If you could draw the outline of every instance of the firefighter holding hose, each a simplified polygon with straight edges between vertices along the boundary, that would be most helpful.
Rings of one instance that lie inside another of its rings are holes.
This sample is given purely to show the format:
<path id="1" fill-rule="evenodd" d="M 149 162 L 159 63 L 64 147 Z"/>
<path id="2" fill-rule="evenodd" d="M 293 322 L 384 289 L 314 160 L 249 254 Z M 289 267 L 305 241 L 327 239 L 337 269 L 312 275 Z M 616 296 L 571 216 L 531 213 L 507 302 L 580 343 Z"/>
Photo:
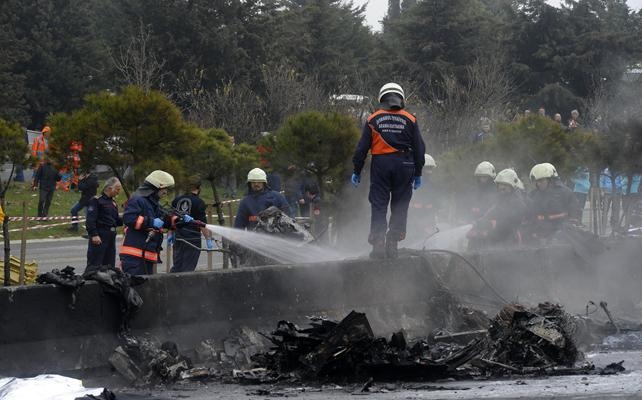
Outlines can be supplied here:
<path id="1" fill-rule="evenodd" d="M 160 253 L 163 240 L 163 232 L 175 228 L 179 219 L 186 224 L 194 220 L 188 213 L 180 217 L 174 213 L 165 213 L 159 202 L 175 184 L 173 175 L 161 170 L 155 170 L 146 177 L 143 183 L 136 191 L 128 201 L 123 214 L 123 221 L 126 228 L 123 243 L 120 249 L 120 257 L 123 271 L 132 275 L 146 275 L 153 274 L 153 264 L 161 262 Z"/>

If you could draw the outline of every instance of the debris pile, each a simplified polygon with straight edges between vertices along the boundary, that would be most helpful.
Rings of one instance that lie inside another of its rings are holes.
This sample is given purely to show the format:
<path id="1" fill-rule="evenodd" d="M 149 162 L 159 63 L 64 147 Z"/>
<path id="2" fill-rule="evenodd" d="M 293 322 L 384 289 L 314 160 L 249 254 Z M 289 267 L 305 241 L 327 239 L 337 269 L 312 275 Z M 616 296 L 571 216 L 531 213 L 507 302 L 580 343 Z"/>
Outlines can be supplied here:
<path id="1" fill-rule="evenodd" d="M 265 382 L 286 379 L 314 380 L 327 378 L 354 381 L 370 377 L 380 381 L 403 380 L 430 380 L 444 378 L 462 378 L 519 375 L 553 375 L 602 372 L 589 363 L 575 366 L 584 357 L 575 345 L 574 336 L 576 330 L 575 319 L 556 304 L 544 303 L 531 309 L 515 304 L 507 305 L 492 321 L 489 328 L 445 335 L 442 331 L 435 335 L 408 343 L 403 331 L 393 334 L 390 340 L 375 337 L 365 314 L 353 311 L 340 322 L 311 318 L 310 328 L 300 329 L 289 321 L 279 321 L 276 330 L 267 336 L 274 346 L 270 351 L 258 354 L 252 358 L 259 368 L 248 371 L 236 371 L 235 375 L 241 382 Z"/>
<path id="2" fill-rule="evenodd" d="M 403 331 L 395 333 L 390 340 L 375 337 L 365 314 L 353 311 L 339 323 L 323 319 L 313 318 L 309 329 L 299 329 L 289 321 L 280 321 L 270 339 L 276 347 L 270 352 L 258 354 L 253 358 L 256 363 L 266 368 L 269 375 L 275 378 L 280 377 L 311 379 L 326 377 L 344 377 L 349 380 L 369 376 L 379 379 L 420 379 L 424 377 L 435 378 L 449 376 L 456 372 L 456 368 L 470 360 L 481 350 L 482 339 L 473 340 L 468 346 L 462 346 L 458 344 L 429 346 L 426 341 L 418 341 L 411 346 L 407 342 Z M 256 380 L 265 380 L 265 376 L 259 376 Z"/>
<path id="3" fill-rule="evenodd" d="M 79 289 L 85 282 L 83 278 L 79 275 L 75 274 L 74 267 L 67 266 L 61 270 L 53 269 L 52 271 L 41 274 L 37 277 L 36 282 L 40 284 L 54 284 L 63 287 L 70 291 L 71 297 L 71 302 L 69 306 L 70 309 L 75 309 L 76 295 Z"/>
<path id="4" fill-rule="evenodd" d="M 491 361 L 496 365 L 501 364 L 509 366 L 511 370 L 521 370 L 526 367 L 547 368 L 558 366 L 572 367 L 580 358 L 581 354 L 576 346 L 574 338 L 576 330 L 575 318 L 564 311 L 560 305 L 548 303 L 543 303 L 534 308 L 528 309 L 521 305 L 511 304 L 504 307 L 493 320 L 489 330 L 489 344 L 481 359 Z"/>
<path id="5" fill-rule="evenodd" d="M 130 332 L 130 322 L 143 303 L 142 298 L 134 288 L 144 283 L 147 278 L 140 276 L 133 276 L 128 274 L 117 268 L 108 265 L 104 266 L 88 266 L 83 275 L 84 279 L 97 281 L 105 293 L 110 294 L 118 303 L 121 314 L 121 318 L 118 330 L 119 336 L 128 336 Z"/>
<path id="6" fill-rule="evenodd" d="M 110 364 L 126 379 L 134 385 L 153 385 L 161 383 L 170 383 L 182 378 L 182 374 L 189 375 L 192 367 L 192 361 L 179 353 L 176 344 L 168 341 L 161 344 L 153 340 L 129 336 L 123 338 L 123 345 L 117 347 L 109 359 Z"/>

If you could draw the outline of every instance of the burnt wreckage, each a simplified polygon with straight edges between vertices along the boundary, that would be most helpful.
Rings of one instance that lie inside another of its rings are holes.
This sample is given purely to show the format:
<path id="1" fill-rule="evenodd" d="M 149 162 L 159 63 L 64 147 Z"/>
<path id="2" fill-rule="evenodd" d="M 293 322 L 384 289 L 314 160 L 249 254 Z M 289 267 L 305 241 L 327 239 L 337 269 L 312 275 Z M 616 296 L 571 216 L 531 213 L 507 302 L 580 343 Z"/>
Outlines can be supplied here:
<path id="1" fill-rule="evenodd" d="M 257 223 L 253 230 L 255 232 L 279 236 L 288 239 L 293 239 L 299 241 L 303 244 L 311 243 L 316 240 L 309 230 L 310 226 L 307 224 L 302 224 L 298 222 L 293 218 L 284 213 L 274 205 L 260 212 L 257 216 Z M 269 258 L 259 254 L 249 249 L 239 245 L 230 246 L 232 266 L 236 267 L 240 265 L 247 266 L 269 265 L 279 263 Z"/>
<path id="2" fill-rule="evenodd" d="M 583 324 L 578 324 L 577 319 L 564 311 L 560 305 L 544 303 L 530 309 L 518 304 L 508 304 L 491 320 L 486 321 L 488 328 L 447 335 L 439 333 L 409 342 L 402 331 L 393 334 L 390 339 L 375 337 L 365 314 L 353 311 L 340 322 L 311 318 L 310 327 L 301 329 L 289 321 L 280 321 L 275 329 L 268 337 L 275 347 L 252 358 L 260 369 L 233 372 L 240 382 L 260 383 L 294 379 L 359 381 L 369 378 L 380 381 L 413 380 L 432 380 L 450 377 L 462 379 L 520 375 L 609 374 L 623 371 L 621 364 L 613 364 L 601 369 L 583 360 L 583 355 L 578 349 L 575 338 Z"/>

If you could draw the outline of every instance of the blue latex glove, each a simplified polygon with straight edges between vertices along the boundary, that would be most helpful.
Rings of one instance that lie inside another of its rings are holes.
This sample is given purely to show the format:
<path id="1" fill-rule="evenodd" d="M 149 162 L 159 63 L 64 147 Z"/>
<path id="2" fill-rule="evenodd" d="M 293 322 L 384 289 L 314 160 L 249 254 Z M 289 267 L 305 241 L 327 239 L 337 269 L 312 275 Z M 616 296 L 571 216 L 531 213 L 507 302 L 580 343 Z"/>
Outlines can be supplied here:
<path id="1" fill-rule="evenodd" d="M 213 239 L 209 238 L 207 239 L 206 240 L 207 249 L 209 250 L 213 250 L 214 248 L 214 243 Z"/>
<path id="2" fill-rule="evenodd" d="M 422 184 L 422 180 L 421 176 L 418 176 L 414 178 L 413 189 L 416 190 L 420 188 Z"/>
<path id="3" fill-rule="evenodd" d="M 153 221 L 153 226 L 155 229 L 159 229 L 163 227 L 164 223 L 164 221 L 163 220 L 159 218 L 155 218 Z"/>
<path id="4" fill-rule="evenodd" d="M 184 223 L 189 223 L 195 219 L 189 215 L 185 214 L 182 219 Z"/>
<path id="5" fill-rule="evenodd" d="M 173 233 L 169 233 L 167 237 L 167 243 L 168 247 L 174 245 L 176 237 L 175 238 L 175 233 L 171 232 Z"/>
<path id="6" fill-rule="evenodd" d="M 355 173 L 353 173 L 351 177 L 351 181 L 352 185 L 356 188 L 359 185 L 360 181 L 360 176 Z"/>

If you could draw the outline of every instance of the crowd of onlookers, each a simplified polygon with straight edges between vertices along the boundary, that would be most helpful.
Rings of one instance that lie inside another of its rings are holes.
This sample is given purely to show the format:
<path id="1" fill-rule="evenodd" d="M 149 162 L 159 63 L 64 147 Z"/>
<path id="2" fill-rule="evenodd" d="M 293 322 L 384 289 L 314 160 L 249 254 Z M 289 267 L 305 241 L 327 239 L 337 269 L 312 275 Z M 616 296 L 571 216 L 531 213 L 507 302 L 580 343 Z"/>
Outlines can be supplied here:
<path id="1" fill-rule="evenodd" d="M 570 117 L 565 125 L 560 113 L 555 113 L 551 119 L 559 124 L 562 129 L 570 131 L 582 127 L 579 118 L 580 114 L 578 110 L 574 109 L 570 112 Z M 473 143 L 478 143 L 483 142 L 493 136 L 491 129 L 491 120 L 487 117 L 480 117 L 480 130 L 470 136 Z M 523 117 L 527 117 L 531 115 L 531 109 L 526 109 L 522 114 L 517 114 L 514 119 L 516 120 Z M 549 118 L 544 107 L 540 107 L 537 112 L 538 116 Z"/>

